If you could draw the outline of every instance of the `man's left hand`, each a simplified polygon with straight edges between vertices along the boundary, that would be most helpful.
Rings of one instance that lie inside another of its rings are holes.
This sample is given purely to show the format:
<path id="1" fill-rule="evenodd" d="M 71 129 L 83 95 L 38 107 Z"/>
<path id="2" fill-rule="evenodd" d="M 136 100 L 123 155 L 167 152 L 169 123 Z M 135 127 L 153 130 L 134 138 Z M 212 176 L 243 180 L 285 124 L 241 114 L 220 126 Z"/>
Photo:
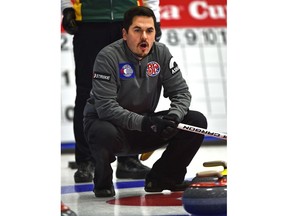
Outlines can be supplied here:
<path id="1" fill-rule="evenodd" d="M 169 126 L 164 129 L 163 130 L 161 136 L 165 139 L 169 139 L 176 135 L 178 132 L 177 125 L 178 125 L 180 121 L 177 115 L 173 114 L 169 114 L 171 115 L 167 115 L 163 116 L 163 119 L 171 121 L 177 126 L 175 127 L 171 127 Z"/>

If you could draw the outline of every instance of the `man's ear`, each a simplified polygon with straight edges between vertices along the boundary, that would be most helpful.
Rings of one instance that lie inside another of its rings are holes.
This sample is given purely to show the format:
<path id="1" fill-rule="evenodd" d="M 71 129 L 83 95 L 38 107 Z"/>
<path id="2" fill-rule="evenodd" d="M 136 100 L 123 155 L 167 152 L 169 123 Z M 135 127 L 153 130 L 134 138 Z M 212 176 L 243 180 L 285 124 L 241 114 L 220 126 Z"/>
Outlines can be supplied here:
<path id="1" fill-rule="evenodd" d="M 122 30 L 122 35 L 124 40 L 127 40 L 127 33 L 124 27 Z"/>

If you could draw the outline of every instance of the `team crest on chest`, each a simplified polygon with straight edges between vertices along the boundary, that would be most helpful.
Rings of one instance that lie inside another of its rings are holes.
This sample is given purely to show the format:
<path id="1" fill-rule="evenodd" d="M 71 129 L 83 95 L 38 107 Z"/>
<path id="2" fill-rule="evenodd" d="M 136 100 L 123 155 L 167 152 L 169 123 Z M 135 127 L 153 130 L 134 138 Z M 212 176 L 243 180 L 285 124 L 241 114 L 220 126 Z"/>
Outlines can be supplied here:
<path id="1" fill-rule="evenodd" d="M 159 63 L 155 62 L 156 61 L 152 61 L 148 63 L 147 66 L 146 73 L 149 77 L 153 77 L 157 76 L 160 72 L 161 69 Z"/>
<path id="2" fill-rule="evenodd" d="M 119 72 L 120 78 L 133 78 L 135 77 L 135 73 L 133 69 L 133 65 L 132 65 L 129 63 L 119 63 Z"/>

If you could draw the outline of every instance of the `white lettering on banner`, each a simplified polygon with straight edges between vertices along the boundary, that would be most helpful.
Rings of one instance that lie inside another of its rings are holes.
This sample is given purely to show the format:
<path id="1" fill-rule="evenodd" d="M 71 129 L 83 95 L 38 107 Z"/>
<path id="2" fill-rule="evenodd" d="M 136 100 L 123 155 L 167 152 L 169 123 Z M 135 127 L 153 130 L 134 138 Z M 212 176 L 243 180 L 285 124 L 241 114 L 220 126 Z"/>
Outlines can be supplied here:
<path id="1" fill-rule="evenodd" d="M 226 19 L 226 13 L 227 7 L 222 5 L 208 5 L 206 1 L 195 1 L 190 3 L 189 8 L 190 15 L 196 19 L 205 19 L 209 17 L 212 19 Z"/>
<path id="2" fill-rule="evenodd" d="M 178 6 L 174 5 L 167 5 L 162 7 L 161 8 L 161 19 L 171 20 L 172 19 L 177 20 L 181 19 L 180 14 L 180 8 Z"/>
<path id="3" fill-rule="evenodd" d="M 161 5 L 160 8 L 161 26 L 169 28 L 178 27 L 185 27 L 183 28 L 192 27 L 227 27 L 227 0 L 181 0 L 176 4 L 174 0 L 165 0 L 166 5 Z"/>

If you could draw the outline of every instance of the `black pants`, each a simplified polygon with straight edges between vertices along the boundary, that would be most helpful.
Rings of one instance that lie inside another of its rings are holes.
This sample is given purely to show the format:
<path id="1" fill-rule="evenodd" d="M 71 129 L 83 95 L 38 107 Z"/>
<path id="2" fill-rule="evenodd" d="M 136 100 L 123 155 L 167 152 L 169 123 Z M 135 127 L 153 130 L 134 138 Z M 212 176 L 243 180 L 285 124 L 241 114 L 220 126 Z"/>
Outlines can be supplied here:
<path id="1" fill-rule="evenodd" d="M 145 178 L 163 180 L 177 183 L 181 183 L 185 179 L 186 169 L 199 149 L 205 136 L 198 134 L 181 130 L 172 138 L 166 142 L 157 135 L 142 132 L 125 130 L 118 127 L 107 121 L 102 121 L 96 118 L 88 117 L 84 119 L 84 132 L 92 153 L 92 156 L 95 161 L 95 165 L 94 184 L 97 189 L 109 188 L 112 183 L 113 171 L 110 164 L 115 160 L 115 156 L 120 155 L 124 155 L 137 154 L 151 151 L 167 145 L 165 150 L 162 155 L 154 164 L 151 170 Z M 182 122 L 183 123 L 207 129 L 207 121 L 205 117 L 202 113 L 195 111 L 189 111 Z M 163 111 L 156 114 L 157 115 L 164 115 L 169 111 Z"/>
<path id="2" fill-rule="evenodd" d="M 86 101 L 89 97 L 89 94 L 92 87 L 92 79 L 93 67 L 95 59 L 100 50 L 105 46 L 121 38 L 122 38 L 122 22 L 111 22 L 107 23 L 79 23 L 79 31 L 74 35 L 73 40 L 73 47 L 75 66 L 76 97 L 75 102 L 74 112 L 73 127 L 75 140 L 76 144 L 75 149 L 75 158 L 77 164 L 91 160 L 91 156 L 89 148 L 84 136 L 83 129 L 83 112 Z"/>

